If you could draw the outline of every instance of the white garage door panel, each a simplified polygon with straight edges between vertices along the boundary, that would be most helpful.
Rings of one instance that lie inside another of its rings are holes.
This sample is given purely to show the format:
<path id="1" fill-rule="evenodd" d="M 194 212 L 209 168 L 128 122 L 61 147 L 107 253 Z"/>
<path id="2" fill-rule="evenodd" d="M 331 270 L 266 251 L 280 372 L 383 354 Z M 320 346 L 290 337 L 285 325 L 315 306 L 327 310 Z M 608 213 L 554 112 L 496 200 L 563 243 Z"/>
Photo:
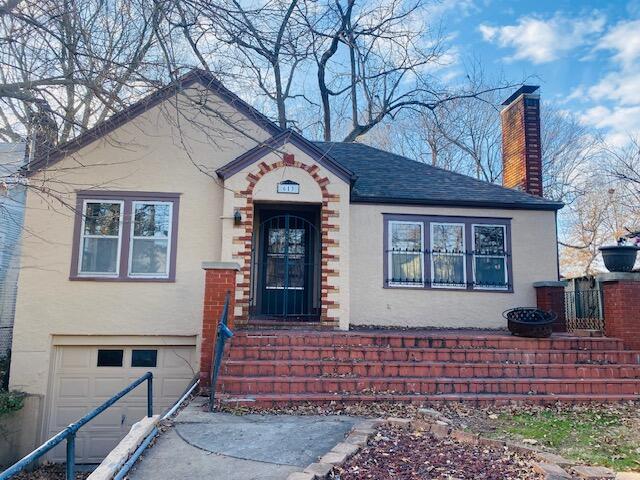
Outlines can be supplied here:
<path id="1" fill-rule="evenodd" d="M 195 347 L 191 346 L 108 346 L 57 346 L 49 419 L 48 439 L 107 400 L 148 371 L 153 372 L 154 413 L 158 414 L 175 403 L 193 377 L 195 364 Z M 128 431 L 132 425 L 147 414 L 147 384 L 143 383 L 91 421 L 80 430 L 76 442 L 76 462 L 81 463 L 99 463 Z M 156 367 L 132 367 L 132 350 L 158 350 Z M 123 351 L 122 367 L 97 367 L 99 349 Z M 50 452 L 48 458 L 52 461 L 65 461 L 65 442 Z"/>

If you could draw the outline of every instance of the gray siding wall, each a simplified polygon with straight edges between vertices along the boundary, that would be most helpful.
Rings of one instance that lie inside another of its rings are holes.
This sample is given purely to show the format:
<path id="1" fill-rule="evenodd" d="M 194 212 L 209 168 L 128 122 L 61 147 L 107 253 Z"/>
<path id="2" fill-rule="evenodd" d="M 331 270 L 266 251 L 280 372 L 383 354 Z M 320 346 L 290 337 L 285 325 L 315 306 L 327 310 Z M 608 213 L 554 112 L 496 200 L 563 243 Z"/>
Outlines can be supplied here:
<path id="1" fill-rule="evenodd" d="M 12 183 L 12 173 L 22 164 L 24 156 L 24 146 L 19 144 L 2 144 L 0 148 L 0 182 L 8 181 L 9 188 L 4 191 L 0 190 L 0 357 L 5 356 L 11 347 L 14 318 L 16 301 L 20 259 L 20 240 L 23 223 L 26 194 L 26 188 L 22 185 Z"/>

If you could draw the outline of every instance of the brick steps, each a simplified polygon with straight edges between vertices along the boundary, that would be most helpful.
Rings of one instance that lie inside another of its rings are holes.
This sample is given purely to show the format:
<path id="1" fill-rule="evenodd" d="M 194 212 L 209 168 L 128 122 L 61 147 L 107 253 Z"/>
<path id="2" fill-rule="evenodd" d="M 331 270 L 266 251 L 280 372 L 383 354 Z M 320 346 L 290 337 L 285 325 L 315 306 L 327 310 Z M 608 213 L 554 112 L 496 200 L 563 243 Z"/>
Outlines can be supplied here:
<path id="1" fill-rule="evenodd" d="M 274 361 L 228 360 L 222 366 L 222 376 L 260 377 L 264 376 L 287 377 L 323 377 L 340 376 L 363 377 L 383 377 L 402 378 L 406 377 L 437 378 L 441 377 L 462 378 L 560 378 L 570 379 L 579 378 L 632 379 L 640 378 L 640 365 L 617 364 L 613 365 L 584 365 L 540 364 L 520 365 L 504 363 L 457 363 L 435 362 L 394 362 L 333 361 L 279 360 Z"/>
<path id="2" fill-rule="evenodd" d="M 608 350 L 559 350 L 472 349 L 454 348 L 400 348 L 365 346 L 334 347 L 266 346 L 255 347 L 237 346 L 234 341 L 233 348 L 228 351 L 227 357 L 231 360 L 329 360 L 405 361 L 448 362 L 484 363 L 503 362 L 522 364 L 541 364 L 545 363 L 580 364 L 600 363 L 613 364 L 640 364 L 640 351 Z"/>
<path id="3" fill-rule="evenodd" d="M 473 333 L 454 331 L 387 331 L 325 332 L 324 331 L 239 331 L 230 343 L 218 383 L 219 397 L 231 402 L 265 407 L 304 403 L 390 401 L 416 402 L 443 401 L 466 401 L 483 403 L 517 401 L 544 403 L 555 401 L 614 401 L 640 399 L 640 351 L 624 350 L 622 341 L 614 338 L 589 338 L 558 335 L 548 339 L 529 339 L 513 337 L 499 332 Z"/>
<path id="4" fill-rule="evenodd" d="M 320 405 L 335 403 L 347 404 L 381 402 L 396 402 L 420 404 L 439 402 L 466 402 L 481 405 L 497 405 L 518 402 L 534 404 L 549 404 L 558 402 L 587 403 L 616 402 L 638 400 L 638 396 L 634 395 L 591 394 L 585 395 L 553 395 L 475 394 L 414 395 L 384 394 L 269 394 L 238 396 L 222 394 L 217 397 L 224 403 L 234 406 L 238 406 L 262 408 L 283 407 L 306 404 L 310 403 Z"/>
<path id="5" fill-rule="evenodd" d="M 434 378 L 408 377 L 399 378 L 377 377 L 346 378 L 302 377 L 241 377 L 223 376 L 219 379 L 221 392 L 233 394 L 260 394 L 264 393 L 287 394 L 316 393 L 356 393 L 368 391 L 385 393 L 420 394 L 480 393 L 489 394 L 527 394 L 531 392 L 538 394 L 583 394 L 640 395 L 640 382 L 636 379 L 554 379 L 550 378 L 538 379 L 502 378 L 498 379 L 476 378 L 450 378 L 446 377 Z"/>
<path id="6" fill-rule="evenodd" d="M 561 335 L 547 339 L 529 339 L 496 334 L 491 335 L 447 334 L 389 333 L 382 331 L 372 334 L 360 332 L 328 332 L 306 331 L 282 332 L 278 331 L 254 333 L 239 331 L 234 338 L 234 347 L 249 346 L 255 347 L 264 346 L 313 346 L 317 347 L 330 346 L 384 346 L 400 348 L 467 348 L 490 349 L 551 350 L 586 350 L 590 349 L 607 350 L 618 350 L 623 348 L 622 340 L 610 338 L 586 338 Z"/>

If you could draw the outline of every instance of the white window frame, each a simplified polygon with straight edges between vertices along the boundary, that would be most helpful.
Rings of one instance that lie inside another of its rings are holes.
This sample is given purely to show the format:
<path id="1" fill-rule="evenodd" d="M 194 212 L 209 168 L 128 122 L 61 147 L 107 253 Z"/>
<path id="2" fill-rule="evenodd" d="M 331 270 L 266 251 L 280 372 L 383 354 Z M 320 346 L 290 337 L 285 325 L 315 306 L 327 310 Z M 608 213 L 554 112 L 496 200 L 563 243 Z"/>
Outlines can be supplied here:
<path id="1" fill-rule="evenodd" d="M 173 202 L 166 201 L 142 200 L 133 200 L 131 203 L 131 217 L 129 237 L 129 248 L 127 270 L 127 276 L 130 278 L 140 278 L 163 279 L 169 278 L 171 269 L 171 261 L 173 218 Z M 167 257 L 165 273 L 161 274 L 153 273 L 132 273 L 132 259 L 134 240 L 141 240 L 164 239 L 155 237 L 134 236 L 136 205 L 169 205 L 169 227 L 167 237 Z"/>
<path id="2" fill-rule="evenodd" d="M 476 290 L 496 290 L 500 291 L 509 290 L 509 264 L 507 250 L 507 230 L 506 225 L 500 224 L 471 224 L 472 230 L 471 232 L 473 249 L 473 281 L 474 283 L 473 288 Z M 505 285 L 503 287 L 495 286 L 482 286 L 477 284 L 476 279 L 476 257 L 489 258 L 499 258 L 504 260 Z M 475 236 L 475 227 L 498 227 L 503 229 L 503 237 L 504 243 L 503 247 L 504 255 L 476 255 Z"/>
<path id="3" fill-rule="evenodd" d="M 388 239 L 387 278 L 388 286 L 395 287 L 424 288 L 425 282 L 425 268 L 424 255 L 425 250 L 424 223 L 421 221 L 410 221 L 390 220 L 388 223 Z M 414 225 L 419 225 L 420 229 L 420 251 L 418 252 L 420 260 L 421 276 L 422 281 L 420 283 L 414 282 L 410 283 L 404 282 L 392 282 L 393 268 L 393 245 L 392 241 L 393 233 L 393 225 L 397 224 Z"/>
<path id="4" fill-rule="evenodd" d="M 463 290 L 467 289 L 467 278 L 466 231 L 466 227 L 465 223 L 447 222 L 430 222 L 430 267 L 431 275 L 430 282 L 431 288 L 448 289 L 456 289 Z M 443 255 L 440 253 L 434 253 L 434 227 L 439 225 L 450 226 L 457 226 L 462 228 L 462 254 L 446 254 L 448 255 L 461 256 L 463 259 L 463 281 L 462 285 L 450 284 L 437 284 L 434 282 L 435 274 L 434 255 Z"/>
<path id="5" fill-rule="evenodd" d="M 123 200 L 107 199 L 83 199 L 82 210 L 82 220 L 80 230 L 78 250 L 78 277 L 95 277 L 118 278 L 120 274 L 121 253 L 124 221 L 124 206 L 125 202 Z M 119 204 L 120 208 L 117 251 L 116 262 L 116 272 L 82 272 L 82 263 L 84 252 L 84 240 L 87 238 L 117 238 L 112 235 L 101 235 L 85 234 L 86 210 L 88 203 Z"/>

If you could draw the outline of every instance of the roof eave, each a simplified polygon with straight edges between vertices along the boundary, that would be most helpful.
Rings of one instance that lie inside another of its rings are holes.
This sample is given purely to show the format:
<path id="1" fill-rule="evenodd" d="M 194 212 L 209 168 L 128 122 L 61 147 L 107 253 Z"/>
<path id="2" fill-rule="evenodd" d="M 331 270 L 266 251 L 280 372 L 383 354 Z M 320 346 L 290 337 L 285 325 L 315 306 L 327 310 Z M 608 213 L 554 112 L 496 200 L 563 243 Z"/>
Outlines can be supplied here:
<path id="1" fill-rule="evenodd" d="M 227 164 L 216 170 L 217 175 L 223 179 L 228 178 L 268 154 L 274 149 L 278 148 L 287 143 L 291 143 L 299 148 L 316 160 L 323 166 L 343 180 L 351 184 L 356 178 L 355 174 L 351 171 L 343 166 L 327 153 L 323 151 L 301 135 L 291 130 L 285 130 L 249 150 Z"/>
<path id="2" fill-rule="evenodd" d="M 519 210 L 557 211 L 564 207 L 564 203 L 560 202 L 552 202 L 536 204 L 535 203 L 527 204 L 512 202 L 479 201 L 461 200 L 428 199 L 368 196 L 359 196 L 356 194 L 351 194 L 351 203 L 389 204 L 406 205 L 440 206 L 463 207 L 474 207 Z"/>

